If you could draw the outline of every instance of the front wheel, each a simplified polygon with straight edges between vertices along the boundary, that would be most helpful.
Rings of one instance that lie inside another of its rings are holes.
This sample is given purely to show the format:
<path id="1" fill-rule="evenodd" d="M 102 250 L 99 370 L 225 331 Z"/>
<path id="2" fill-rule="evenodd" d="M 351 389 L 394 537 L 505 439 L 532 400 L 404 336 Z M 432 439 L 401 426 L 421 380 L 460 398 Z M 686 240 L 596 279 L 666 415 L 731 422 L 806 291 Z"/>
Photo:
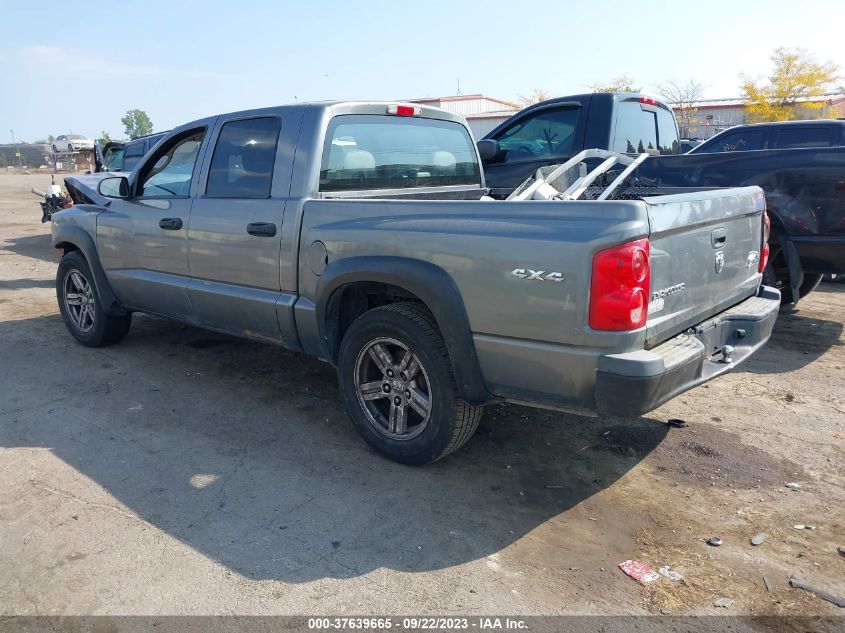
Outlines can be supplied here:
<path id="1" fill-rule="evenodd" d="M 69 332 L 82 344 L 91 347 L 99 347 L 115 343 L 125 337 L 131 325 L 131 315 L 112 315 L 105 312 L 101 306 L 88 262 L 79 251 L 72 251 L 64 255 L 58 267 L 56 281 L 57 297 L 62 318 Z"/>
<path id="2" fill-rule="evenodd" d="M 347 411 L 358 431 L 371 446 L 394 461 L 416 465 L 433 462 L 456 450 L 470 438 L 477 428 L 483 408 L 463 402 L 458 393 L 448 352 L 433 317 L 423 307 L 409 303 L 397 303 L 370 310 L 356 320 L 345 334 L 341 345 L 338 364 L 340 387 Z"/>

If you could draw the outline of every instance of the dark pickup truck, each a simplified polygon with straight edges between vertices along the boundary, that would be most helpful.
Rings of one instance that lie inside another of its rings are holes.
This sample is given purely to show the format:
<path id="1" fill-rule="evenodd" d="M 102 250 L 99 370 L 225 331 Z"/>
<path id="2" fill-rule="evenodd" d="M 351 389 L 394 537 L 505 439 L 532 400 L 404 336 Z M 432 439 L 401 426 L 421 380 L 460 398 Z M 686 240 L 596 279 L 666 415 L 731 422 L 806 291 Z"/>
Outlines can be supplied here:
<path id="1" fill-rule="evenodd" d="M 690 150 L 693 154 L 775 149 L 798 149 L 845 146 L 845 119 L 843 120 L 809 120 L 785 121 L 740 125 L 725 130 Z"/>
<path id="2" fill-rule="evenodd" d="M 720 153 L 698 153 L 676 156 L 662 156 L 650 158 L 639 167 L 639 175 L 659 181 L 663 186 L 716 187 L 757 185 L 764 190 L 767 200 L 767 208 L 772 223 L 770 239 L 770 260 L 764 275 L 764 282 L 780 289 L 783 303 L 794 303 L 814 289 L 825 274 L 845 274 L 845 147 L 822 148 L 755 150 Z"/>
<path id="3" fill-rule="evenodd" d="M 95 146 L 95 172 L 130 172 L 141 159 L 167 132 L 160 132 L 135 138 L 129 141 L 110 141 L 101 147 L 98 142 Z"/>
<path id="4" fill-rule="evenodd" d="M 585 149 L 601 149 L 624 153 L 680 154 L 680 143 L 674 115 L 668 106 L 649 97 L 635 93 L 598 93 L 571 96 L 548 100 L 531 106 L 514 115 L 485 136 L 479 146 L 484 163 L 485 175 L 493 198 L 504 199 L 518 186 L 541 167 L 562 163 Z"/>
<path id="5" fill-rule="evenodd" d="M 761 149 L 708 153 L 706 143 L 688 154 L 680 155 L 675 120 L 668 106 L 637 93 L 575 95 L 542 102 L 517 113 L 478 142 L 487 181 L 492 197 L 504 199 L 541 167 L 563 163 L 582 149 L 597 148 L 632 154 L 646 152 L 654 155 L 639 165 L 638 174 L 664 187 L 685 187 L 702 188 L 758 185 L 764 190 L 772 222 L 770 262 L 765 274 L 765 283 L 780 288 L 783 302 L 793 303 L 814 289 L 824 274 L 845 274 L 845 148 L 836 146 L 783 149 Z M 765 138 L 774 145 L 781 134 L 775 138 L 767 132 Z M 733 128 L 718 136 L 723 138 L 740 128 Z M 817 126 L 845 121 L 812 122 Z M 746 128 L 775 128 L 766 124 Z"/>

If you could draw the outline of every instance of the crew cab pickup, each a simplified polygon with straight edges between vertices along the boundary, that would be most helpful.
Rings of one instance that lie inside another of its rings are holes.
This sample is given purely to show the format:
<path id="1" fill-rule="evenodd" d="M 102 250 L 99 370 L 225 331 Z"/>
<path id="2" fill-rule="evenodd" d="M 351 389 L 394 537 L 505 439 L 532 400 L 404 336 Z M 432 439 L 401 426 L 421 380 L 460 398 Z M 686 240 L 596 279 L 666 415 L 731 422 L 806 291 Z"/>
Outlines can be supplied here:
<path id="1" fill-rule="evenodd" d="M 367 442 L 394 460 L 411 464 L 429 463 L 459 448 L 475 432 L 484 404 L 501 399 L 593 415 L 633 416 L 645 413 L 680 393 L 733 368 L 769 339 L 779 303 L 778 292 L 761 285 L 766 220 L 762 191 L 755 187 L 703 191 L 654 189 L 648 197 L 627 199 L 495 201 L 489 197 L 475 144 L 462 116 L 413 104 L 336 102 L 285 106 L 209 117 L 172 130 L 127 176 L 104 173 L 70 177 L 65 181 L 76 205 L 52 216 L 53 246 L 63 252 L 56 279 L 59 308 L 68 330 L 81 344 L 100 347 L 125 337 L 134 312 L 148 313 L 314 355 L 337 366 L 342 397 L 352 422 Z"/>

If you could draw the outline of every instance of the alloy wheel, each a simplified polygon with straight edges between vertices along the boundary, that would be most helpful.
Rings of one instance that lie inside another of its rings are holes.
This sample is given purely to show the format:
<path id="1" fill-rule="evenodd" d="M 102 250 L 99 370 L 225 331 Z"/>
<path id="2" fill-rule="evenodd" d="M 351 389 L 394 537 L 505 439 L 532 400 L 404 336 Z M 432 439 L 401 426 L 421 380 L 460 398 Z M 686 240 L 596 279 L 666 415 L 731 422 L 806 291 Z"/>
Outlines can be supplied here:
<path id="1" fill-rule="evenodd" d="M 427 373 L 420 360 L 406 345 L 393 338 L 378 338 L 366 344 L 357 357 L 355 368 L 355 388 L 359 402 L 372 426 L 381 433 L 393 439 L 408 440 L 415 438 L 425 429 L 431 416 L 431 387 Z"/>
<path id="2" fill-rule="evenodd" d="M 74 326 L 81 332 L 88 332 L 93 328 L 95 321 L 95 299 L 92 285 L 79 270 L 73 269 L 67 272 L 63 280 L 64 298 L 64 303 L 69 317 Z"/>

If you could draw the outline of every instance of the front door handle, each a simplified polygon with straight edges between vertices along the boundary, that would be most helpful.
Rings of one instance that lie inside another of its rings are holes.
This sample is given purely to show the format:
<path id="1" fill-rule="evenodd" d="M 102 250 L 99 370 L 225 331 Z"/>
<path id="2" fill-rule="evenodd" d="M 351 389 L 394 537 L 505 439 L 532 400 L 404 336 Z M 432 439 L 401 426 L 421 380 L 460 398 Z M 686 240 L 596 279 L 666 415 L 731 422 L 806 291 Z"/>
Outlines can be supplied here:
<path id="1" fill-rule="evenodd" d="M 258 222 L 247 224 L 247 231 L 250 235 L 268 237 L 272 237 L 276 235 L 277 229 L 276 225 L 274 223 Z"/>
<path id="2" fill-rule="evenodd" d="M 183 228 L 183 223 L 181 218 L 164 218 L 159 221 L 160 228 L 167 230 L 179 230 Z"/>

